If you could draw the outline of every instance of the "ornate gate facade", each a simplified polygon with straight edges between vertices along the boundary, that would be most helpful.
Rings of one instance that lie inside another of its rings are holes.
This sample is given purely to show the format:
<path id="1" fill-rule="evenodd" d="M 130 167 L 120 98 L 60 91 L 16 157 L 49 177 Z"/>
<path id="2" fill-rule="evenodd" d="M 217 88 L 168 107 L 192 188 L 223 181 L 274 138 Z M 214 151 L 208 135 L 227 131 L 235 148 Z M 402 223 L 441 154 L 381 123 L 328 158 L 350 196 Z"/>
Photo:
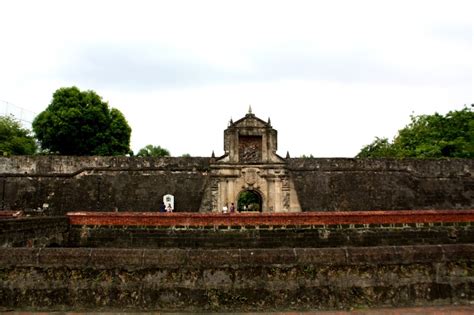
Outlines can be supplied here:
<path id="1" fill-rule="evenodd" d="M 245 117 L 235 122 L 230 121 L 228 128 L 224 132 L 224 155 L 213 159 L 211 164 L 210 189 L 210 201 L 201 204 L 201 211 L 205 212 L 212 211 L 220 211 L 224 206 L 229 207 L 233 202 L 236 207 L 239 195 L 243 191 L 254 191 L 261 196 L 261 212 L 300 212 L 301 208 L 298 199 L 285 159 L 276 154 L 277 146 L 277 131 L 271 127 L 270 120 L 266 122 L 257 117 L 249 110 Z"/>

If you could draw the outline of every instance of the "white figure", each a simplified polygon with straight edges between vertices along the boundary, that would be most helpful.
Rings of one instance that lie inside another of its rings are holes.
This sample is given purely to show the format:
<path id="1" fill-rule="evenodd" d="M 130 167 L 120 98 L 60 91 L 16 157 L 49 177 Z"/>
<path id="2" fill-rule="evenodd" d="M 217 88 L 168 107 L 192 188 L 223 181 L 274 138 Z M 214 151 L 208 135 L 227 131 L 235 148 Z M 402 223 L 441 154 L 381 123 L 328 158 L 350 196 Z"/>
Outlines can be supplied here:
<path id="1" fill-rule="evenodd" d="M 170 194 L 167 194 L 163 196 L 163 203 L 167 212 L 173 212 L 173 211 L 175 207 L 174 200 L 174 196 Z M 168 211 L 169 206 L 171 209 L 171 211 Z"/>

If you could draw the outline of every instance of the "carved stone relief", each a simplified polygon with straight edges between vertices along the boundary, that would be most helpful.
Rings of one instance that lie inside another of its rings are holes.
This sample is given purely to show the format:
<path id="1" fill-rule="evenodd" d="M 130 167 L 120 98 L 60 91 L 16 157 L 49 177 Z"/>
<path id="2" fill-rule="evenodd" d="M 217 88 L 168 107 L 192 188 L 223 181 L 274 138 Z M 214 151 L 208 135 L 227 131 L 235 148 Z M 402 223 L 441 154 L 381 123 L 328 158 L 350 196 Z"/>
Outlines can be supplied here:
<path id="1" fill-rule="evenodd" d="M 250 186 L 252 186 L 257 182 L 258 176 L 258 169 L 254 168 L 247 168 L 242 171 L 242 172 L 244 175 L 245 183 Z"/>
<path id="2" fill-rule="evenodd" d="M 262 136 L 243 136 L 239 138 L 239 161 L 244 163 L 247 162 L 260 162 L 262 158 Z"/>

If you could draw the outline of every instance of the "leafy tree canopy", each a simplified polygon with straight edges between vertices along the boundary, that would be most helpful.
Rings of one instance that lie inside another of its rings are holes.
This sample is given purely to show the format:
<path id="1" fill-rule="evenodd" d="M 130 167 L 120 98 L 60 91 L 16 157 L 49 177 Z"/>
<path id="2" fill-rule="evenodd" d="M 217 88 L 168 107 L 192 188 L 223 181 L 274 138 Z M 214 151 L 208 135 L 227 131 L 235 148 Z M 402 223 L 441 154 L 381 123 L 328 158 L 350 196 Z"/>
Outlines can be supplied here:
<path id="1" fill-rule="evenodd" d="M 0 155 L 31 155 L 35 153 L 37 149 L 36 142 L 31 134 L 30 130 L 23 128 L 18 120 L 11 116 L 0 116 Z"/>
<path id="2" fill-rule="evenodd" d="M 166 149 L 161 147 L 162 146 L 154 146 L 150 144 L 144 147 L 138 151 L 137 156 L 146 157 L 161 157 L 170 156 L 170 152 Z"/>
<path id="3" fill-rule="evenodd" d="M 370 157 L 374 158 L 379 157 L 389 157 L 402 158 L 406 157 L 425 158 L 439 158 L 443 157 L 462 158 L 474 158 L 474 113 L 472 109 L 474 105 L 471 105 L 471 108 L 465 107 L 461 110 L 455 111 L 451 111 L 444 116 L 437 113 L 430 115 L 411 116 L 411 122 L 404 128 L 399 131 L 393 142 L 389 142 L 387 138 L 377 138 L 370 144 L 362 148 L 357 157 L 363 158 Z"/>
<path id="4" fill-rule="evenodd" d="M 242 211 L 246 206 L 246 210 L 256 211 L 260 211 L 260 204 L 261 200 L 259 196 L 256 192 L 250 191 L 244 191 L 240 193 L 237 204 L 237 210 Z"/>
<path id="5" fill-rule="evenodd" d="M 53 95 L 53 98 L 47 109 L 39 114 L 33 122 L 33 129 L 42 148 L 50 152 L 65 155 L 124 155 L 130 153 L 130 141 L 131 129 L 122 113 L 116 109 L 110 109 L 107 103 L 103 101 L 101 97 L 93 91 L 81 91 L 76 87 L 59 88 Z"/>

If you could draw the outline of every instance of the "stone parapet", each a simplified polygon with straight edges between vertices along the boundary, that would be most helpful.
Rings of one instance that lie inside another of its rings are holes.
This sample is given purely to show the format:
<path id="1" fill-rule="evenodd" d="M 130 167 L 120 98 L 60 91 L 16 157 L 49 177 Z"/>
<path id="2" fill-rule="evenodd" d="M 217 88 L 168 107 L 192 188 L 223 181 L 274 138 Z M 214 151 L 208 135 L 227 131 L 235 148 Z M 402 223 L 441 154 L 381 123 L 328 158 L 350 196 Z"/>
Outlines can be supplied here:
<path id="1" fill-rule="evenodd" d="M 365 247 L 357 248 L 323 248 L 203 250 L 175 249 L 96 249 L 48 248 L 38 249 L 16 248 L 0 248 L 0 304 L 3 309 L 74 311 L 86 310 L 161 311 L 214 312 L 336 309 L 357 307 L 468 304 L 474 299 L 473 278 L 474 244 L 459 244 L 457 245 Z"/>
<path id="2" fill-rule="evenodd" d="M 137 171 L 143 172 L 155 170 L 191 171 L 194 170 L 207 171 L 209 168 L 210 158 L 206 157 L 125 157 L 81 156 L 13 156 L 11 157 L 0 157 L 0 176 L 10 177 L 17 176 L 47 176 L 72 177 L 84 173 L 93 171 L 98 172 Z"/>
<path id="3" fill-rule="evenodd" d="M 462 211 L 416 211 L 334 212 L 278 213 L 264 214 L 260 213 L 230 214 L 136 213 L 69 213 L 72 226 L 70 230 L 70 246 L 93 247 L 137 248 L 204 248 L 208 249 L 237 248 L 285 248 L 302 247 L 321 248 L 326 247 L 437 244 L 474 243 L 474 210 Z"/>
<path id="4" fill-rule="evenodd" d="M 380 158 L 361 159 L 359 158 L 291 158 L 286 160 L 289 169 L 295 171 L 299 171 L 336 172 L 381 172 L 385 173 L 398 172 L 409 173 L 416 176 L 423 177 L 455 177 L 459 176 L 470 177 L 474 168 L 474 159 L 424 159 L 408 158 L 402 159 Z"/>

